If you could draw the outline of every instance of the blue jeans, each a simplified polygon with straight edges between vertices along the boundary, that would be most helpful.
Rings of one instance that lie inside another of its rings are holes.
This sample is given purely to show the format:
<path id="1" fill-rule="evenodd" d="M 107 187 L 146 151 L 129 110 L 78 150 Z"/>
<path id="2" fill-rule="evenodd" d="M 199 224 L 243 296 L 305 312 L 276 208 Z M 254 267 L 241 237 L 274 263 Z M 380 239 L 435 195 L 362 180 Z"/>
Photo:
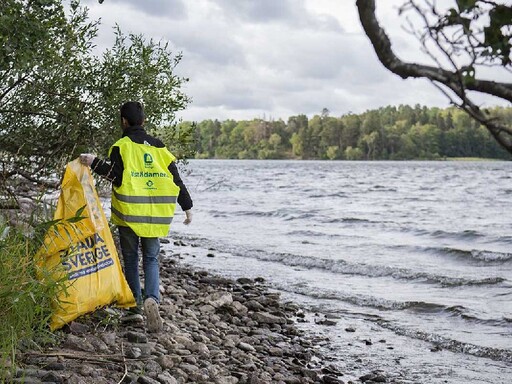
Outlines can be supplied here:
<path id="1" fill-rule="evenodd" d="M 124 262 L 124 270 L 127 281 L 132 291 L 138 305 L 142 304 L 144 299 L 149 298 L 153 298 L 159 304 L 159 263 L 158 259 L 160 247 L 159 238 L 146 238 L 137 236 L 131 228 L 122 226 L 118 227 L 120 240 L 120 244 Z M 139 274 L 139 242 L 142 246 L 143 266 L 145 280 L 144 287 L 144 298 L 142 296 Z"/>

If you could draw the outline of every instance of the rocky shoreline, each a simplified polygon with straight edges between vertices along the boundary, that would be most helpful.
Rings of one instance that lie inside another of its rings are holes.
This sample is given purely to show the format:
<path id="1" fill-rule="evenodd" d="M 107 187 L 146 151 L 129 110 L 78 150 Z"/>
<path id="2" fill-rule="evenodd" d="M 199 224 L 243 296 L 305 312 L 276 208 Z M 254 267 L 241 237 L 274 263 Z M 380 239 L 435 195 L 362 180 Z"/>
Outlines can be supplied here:
<path id="1" fill-rule="evenodd" d="M 279 294 L 269 290 L 262 279 L 227 279 L 181 265 L 173 257 L 162 257 L 161 266 L 162 301 L 160 311 L 164 324 L 164 331 L 157 334 L 146 333 L 144 322 L 123 322 L 121 310 L 111 308 L 103 309 L 81 318 L 55 333 L 60 342 L 43 346 L 34 342 L 24 343 L 17 358 L 17 370 L 9 380 L 14 383 L 96 383 L 100 384 L 123 383 L 164 384 L 187 383 L 246 384 L 281 383 L 343 383 L 342 374 L 337 368 L 326 363 L 319 353 L 318 345 L 327 341 L 297 329 L 296 322 L 304 318 L 304 312 L 294 303 L 281 301 Z M 362 381 L 371 382 L 383 382 L 376 376 Z"/>

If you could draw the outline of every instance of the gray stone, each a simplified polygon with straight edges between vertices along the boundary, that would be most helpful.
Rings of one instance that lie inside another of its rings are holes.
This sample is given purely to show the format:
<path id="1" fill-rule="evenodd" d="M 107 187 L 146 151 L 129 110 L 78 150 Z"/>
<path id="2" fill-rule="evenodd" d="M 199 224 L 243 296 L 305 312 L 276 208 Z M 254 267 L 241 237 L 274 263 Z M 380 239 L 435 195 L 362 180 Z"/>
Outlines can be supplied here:
<path id="1" fill-rule="evenodd" d="M 80 377 L 75 374 L 71 374 L 70 376 L 66 378 L 65 383 L 68 384 L 87 384 L 87 381 L 84 379 Z"/>
<path id="2" fill-rule="evenodd" d="M 239 381 L 239 379 L 233 376 L 224 376 L 216 378 L 215 383 L 216 384 L 237 384 Z"/>
<path id="3" fill-rule="evenodd" d="M 322 382 L 325 384 L 344 384 L 344 381 L 341 380 L 329 375 L 324 375 L 322 379 Z"/>
<path id="4" fill-rule="evenodd" d="M 144 370 L 147 375 L 153 378 L 156 378 L 163 370 L 159 363 L 153 360 L 149 360 L 145 363 Z"/>
<path id="5" fill-rule="evenodd" d="M 64 383 L 64 378 L 61 376 L 56 374 L 56 373 L 49 371 L 51 372 L 47 372 L 44 376 L 41 377 L 41 381 L 45 383 L 51 382 L 52 383 Z"/>
<path id="6" fill-rule="evenodd" d="M 200 369 L 196 366 L 191 364 L 184 363 L 181 363 L 179 367 L 181 369 L 189 375 L 198 371 Z"/>
<path id="7" fill-rule="evenodd" d="M 82 338 L 72 334 L 68 334 L 64 343 L 63 342 L 64 347 L 74 350 L 90 352 L 95 352 L 94 347 L 84 338 Z"/>
<path id="8" fill-rule="evenodd" d="M 186 348 L 189 349 L 194 345 L 194 341 L 188 335 L 182 334 L 180 335 L 175 335 L 173 338 L 176 343 L 180 344 Z"/>
<path id="9" fill-rule="evenodd" d="M 209 355 L 210 352 L 207 345 L 205 343 L 199 342 L 200 343 L 196 343 L 193 347 L 193 350 L 203 356 L 208 355 Z"/>
<path id="10" fill-rule="evenodd" d="M 172 376 L 169 372 L 163 372 L 157 376 L 157 380 L 162 384 L 178 384 L 178 382 L 176 378 Z"/>
<path id="11" fill-rule="evenodd" d="M 249 310 L 257 311 L 261 311 L 265 310 L 265 308 L 262 304 L 255 300 L 250 300 L 246 302 L 245 305 Z"/>
<path id="12" fill-rule="evenodd" d="M 130 331 L 126 333 L 126 338 L 127 338 L 129 342 L 136 343 L 146 343 L 148 342 L 148 338 L 145 334 L 138 332 Z"/>
<path id="13" fill-rule="evenodd" d="M 132 347 L 128 349 L 127 349 L 125 353 L 128 358 L 132 359 L 136 359 L 142 356 L 142 352 L 140 348 L 136 347 Z"/>
<path id="14" fill-rule="evenodd" d="M 214 313 L 216 310 L 217 309 L 213 306 L 209 304 L 206 304 L 199 307 L 199 311 L 203 314 Z"/>
<path id="15" fill-rule="evenodd" d="M 247 343 L 243 342 L 240 342 L 238 345 L 238 347 L 244 351 L 249 352 L 254 352 L 255 350 L 255 348 L 251 345 Z"/>
<path id="16" fill-rule="evenodd" d="M 88 332 L 89 331 L 89 327 L 86 325 L 81 323 L 75 322 L 77 321 L 72 321 L 68 326 L 71 333 L 77 335 L 82 335 Z"/>
<path id="17" fill-rule="evenodd" d="M 232 297 L 231 293 L 219 292 L 215 292 L 207 297 L 206 300 L 207 304 L 208 304 L 216 308 L 219 308 L 226 305 L 230 305 L 233 301 L 233 297 Z"/>
<path id="18" fill-rule="evenodd" d="M 92 376 L 92 372 L 96 372 L 95 368 L 89 365 L 85 364 L 80 367 L 79 372 L 82 376 Z"/>
<path id="19" fill-rule="evenodd" d="M 369 373 L 369 374 L 364 375 L 359 378 L 362 382 L 379 382 L 383 383 L 387 382 L 387 381 L 386 377 L 380 374 L 373 373 Z"/>
<path id="20" fill-rule="evenodd" d="M 88 339 L 91 345 L 92 345 L 96 352 L 106 353 L 110 352 L 109 348 L 105 342 L 99 338 L 95 336 L 89 336 Z"/>
<path id="21" fill-rule="evenodd" d="M 248 308 L 244 305 L 238 301 L 234 301 L 231 303 L 231 307 L 235 313 L 239 315 L 243 315 L 247 314 L 248 310 Z"/>
<path id="22" fill-rule="evenodd" d="M 257 321 L 258 323 L 269 324 L 284 324 L 286 323 L 286 319 L 281 317 L 276 316 L 266 312 L 257 312 L 252 315 L 253 320 Z"/>
<path id="23" fill-rule="evenodd" d="M 160 382 L 148 376 L 144 375 L 143 375 L 138 378 L 137 382 L 141 384 L 160 384 Z"/>
<path id="24" fill-rule="evenodd" d="M 117 336 L 115 332 L 102 332 L 100 335 L 101 341 L 102 339 L 104 343 L 110 347 L 114 347 L 117 346 Z"/>
<path id="25" fill-rule="evenodd" d="M 171 369 L 174 365 L 175 364 L 174 360 L 171 356 L 167 355 L 163 355 L 163 356 L 158 357 L 157 362 L 162 368 L 164 370 Z"/>
<path id="26" fill-rule="evenodd" d="M 52 361 L 54 362 L 51 362 L 44 367 L 46 371 L 61 371 L 65 369 L 66 368 L 64 364 L 62 362 L 56 361 Z"/>

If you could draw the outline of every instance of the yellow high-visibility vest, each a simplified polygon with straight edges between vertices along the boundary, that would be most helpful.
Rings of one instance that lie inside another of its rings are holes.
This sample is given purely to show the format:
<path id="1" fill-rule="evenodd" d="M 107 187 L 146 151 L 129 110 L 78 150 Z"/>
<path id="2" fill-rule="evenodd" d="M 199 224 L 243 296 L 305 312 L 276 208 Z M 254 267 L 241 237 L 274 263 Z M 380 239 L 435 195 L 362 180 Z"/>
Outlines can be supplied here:
<path id="1" fill-rule="evenodd" d="M 139 237 L 167 237 L 174 214 L 179 188 L 173 181 L 173 177 L 168 168 L 169 164 L 177 159 L 165 147 L 159 148 L 146 144 L 139 144 L 134 142 L 128 137 L 124 137 L 116 142 L 110 149 L 109 156 L 114 146 L 119 147 L 124 167 L 121 187 L 113 186 L 111 218 L 113 224 L 130 227 Z"/>

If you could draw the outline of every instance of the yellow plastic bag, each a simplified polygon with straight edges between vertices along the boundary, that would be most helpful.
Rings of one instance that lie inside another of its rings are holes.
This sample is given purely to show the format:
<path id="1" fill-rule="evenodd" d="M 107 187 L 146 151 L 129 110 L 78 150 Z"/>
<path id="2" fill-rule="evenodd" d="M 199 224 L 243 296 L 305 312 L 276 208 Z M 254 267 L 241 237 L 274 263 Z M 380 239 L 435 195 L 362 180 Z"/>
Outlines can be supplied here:
<path id="1" fill-rule="evenodd" d="M 123 274 L 119 259 L 109 226 L 96 191 L 90 170 L 77 159 L 67 164 L 61 187 L 61 191 L 53 220 L 59 220 L 58 225 L 53 226 L 46 234 L 43 245 L 36 256 L 39 263 L 46 271 L 51 271 L 55 280 L 63 280 L 66 287 L 56 299 L 50 324 L 52 330 L 59 328 L 83 314 L 112 303 L 124 308 L 135 306 L 135 300 Z"/>

